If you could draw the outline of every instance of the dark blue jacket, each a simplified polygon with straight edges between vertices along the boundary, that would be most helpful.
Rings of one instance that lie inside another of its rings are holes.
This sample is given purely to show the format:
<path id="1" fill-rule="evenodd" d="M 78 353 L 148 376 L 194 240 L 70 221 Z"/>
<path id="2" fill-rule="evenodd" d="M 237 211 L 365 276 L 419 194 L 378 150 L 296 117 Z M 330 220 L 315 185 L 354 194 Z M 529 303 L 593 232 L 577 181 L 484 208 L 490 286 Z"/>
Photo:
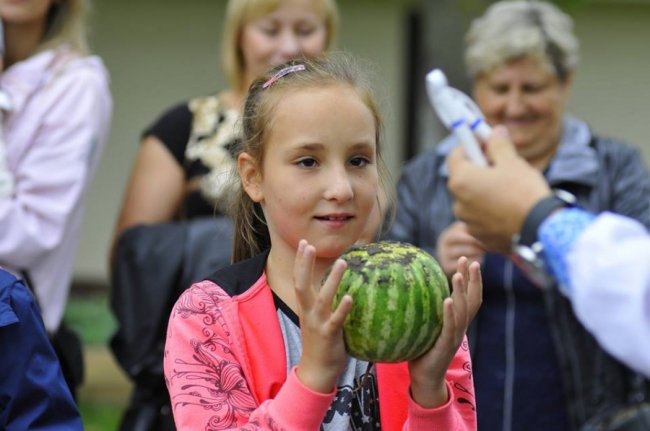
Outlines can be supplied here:
<path id="1" fill-rule="evenodd" d="M 8 431 L 43 430 L 83 430 L 80 414 L 65 381 L 56 355 L 48 339 L 40 313 L 31 293 L 24 284 L 5 270 L 0 269 L 0 429 Z"/>

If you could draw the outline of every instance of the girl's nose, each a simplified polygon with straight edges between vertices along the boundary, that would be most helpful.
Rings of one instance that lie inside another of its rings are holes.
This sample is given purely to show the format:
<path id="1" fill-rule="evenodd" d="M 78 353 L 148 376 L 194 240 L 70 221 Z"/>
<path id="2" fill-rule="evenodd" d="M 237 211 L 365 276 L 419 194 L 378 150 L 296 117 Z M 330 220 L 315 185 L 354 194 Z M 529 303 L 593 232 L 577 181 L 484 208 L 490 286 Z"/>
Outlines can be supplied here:
<path id="1" fill-rule="evenodd" d="M 343 169 L 343 172 L 338 171 L 334 173 L 326 179 L 327 183 L 324 196 L 328 200 L 333 200 L 343 202 L 351 199 L 354 194 L 351 180 L 348 174 Z"/>

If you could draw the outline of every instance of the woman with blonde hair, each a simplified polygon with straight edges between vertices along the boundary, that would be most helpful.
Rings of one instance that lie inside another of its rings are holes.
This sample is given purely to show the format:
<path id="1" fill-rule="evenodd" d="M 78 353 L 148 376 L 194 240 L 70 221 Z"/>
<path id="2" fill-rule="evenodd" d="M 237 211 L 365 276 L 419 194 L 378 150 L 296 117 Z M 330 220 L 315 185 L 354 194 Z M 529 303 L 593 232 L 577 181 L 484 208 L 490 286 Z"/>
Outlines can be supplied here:
<path id="1" fill-rule="evenodd" d="M 148 409 L 153 409 L 153 423 L 140 429 L 162 429 L 158 421 L 171 429 L 173 423 L 161 365 L 167 319 L 174 301 L 184 290 L 213 271 L 230 263 L 233 228 L 228 209 L 233 190 L 227 179 L 234 165 L 234 155 L 240 140 L 240 121 L 244 98 L 250 84 L 269 68 L 293 59 L 318 57 L 333 45 L 338 27 L 338 9 L 335 0 L 229 0 L 225 11 L 221 61 L 229 86 L 213 94 L 193 98 L 169 108 L 143 132 L 141 145 L 132 171 L 116 226 L 111 254 L 114 299 L 113 308 L 120 326 L 112 344 L 114 353 L 136 385 L 130 407 L 121 429 L 132 429 L 127 425 Z M 143 341 L 127 323 L 143 319 L 131 319 L 124 314 L 130 309 L 125 303 L 135 290 L 149 308 L 153 306 L 152 297 L 157 298 L 156 313 L 147 313 L 156 332 L 144 331 L 152 337 Z M 136 249 L 143 260 L 134 263 L 128 259 Z M 162 255 L 151 250 L 165 250 Z M 159 282 L 150 282 L 153 275 Z M 155 292 L 146 290 L 155 285 Z"/>
<path id="2" fill-rule="evenodd" d="M 45 326 L 57 351 L 67 381 L 73 391 L 83 380 L 83 365 L 79 340 L 62 322 L 70 286 L 86 191 L 100 159 L 110 126 L 112 107 L 108 73 L 100 58 L 90 55 L 86 41 L 85 20 L 87 5 L 85 0 L 39 0 L 24 2 L 1 0 L 0 17 L 4 24 L 5 51 L 3 58 L 5 68 L 0 78 L 0 87 L 8 97 L 8 108 L 4 113 L 4 131 L 6 146 L 6 176 L 12 179 L 0 199 L 0 265 L 26 280 L 40 306 Z"/>

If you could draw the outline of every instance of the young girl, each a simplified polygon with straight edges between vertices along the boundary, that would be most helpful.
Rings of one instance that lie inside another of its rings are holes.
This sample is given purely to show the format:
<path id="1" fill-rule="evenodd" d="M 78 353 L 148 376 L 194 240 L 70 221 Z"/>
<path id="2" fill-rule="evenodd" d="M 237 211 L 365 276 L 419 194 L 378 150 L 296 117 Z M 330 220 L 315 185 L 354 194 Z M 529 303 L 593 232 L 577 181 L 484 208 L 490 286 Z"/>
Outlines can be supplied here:
<path id="1" fill-rule="evenodd" d="M 179 298 L 170 317 L 164 364 L 176 425 L 179 430 L 267 429 L 280 430 L 390 430 L 475 429 L 474 399 L 470 360 L 463 335 L 480 302 L 481 284 L 478 265 L 461 258 L 453 282 L 453 296 L 445 301 L 443 333 L 429 352 L 407 364 L 372 364 L 347 356 L 342 337 L 342 325 L 353 304 L 347 296 L 334 311 L 330 305 L 346 264 L 336 257 L 360 238 L 382 193 L 380 173 L 386 172 L 380 156 L 381 120 L 367 83 L 349 56 L 335 56 L 327 58 L 289 62 L 254 82 L 246 99 L 243 122 L 244 137 L 237 160 L 241 188 L 236 206 L 235 264 L 214 273 L 210 278 L 191 287 Z M 322 277 L 330 266 L 332 270 L 321 287 Z"/>

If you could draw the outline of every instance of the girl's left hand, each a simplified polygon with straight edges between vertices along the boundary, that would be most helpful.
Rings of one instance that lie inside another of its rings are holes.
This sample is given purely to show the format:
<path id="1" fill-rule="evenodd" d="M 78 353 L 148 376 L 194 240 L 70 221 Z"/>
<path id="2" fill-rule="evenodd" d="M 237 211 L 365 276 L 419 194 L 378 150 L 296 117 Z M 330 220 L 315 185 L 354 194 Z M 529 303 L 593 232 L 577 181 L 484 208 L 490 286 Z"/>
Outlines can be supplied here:
<path id="1" fill-rule="evenodd" d="M 342 276 L 346 266 L 345 261 L 339 259 L 333 264 L 332 269 L 324 284 L 319 287 L 313 285 L 313 272 L 316 249 L 305 240 L 301 240 L 297 252 L 294 268 L 294 283 L 299 312 L 302 341 L 302 354 L 297 369 L 297 374 L 300 381 L 308 387 L 317 392 L 326 393 L 331 391 L 344 368 L 348 358 L 343 339 L 343 324 L 352 306 L 352 299 L 349 295 L 345 295 L 334 311 L 332 308 L 332 303 Z"/>
<path id="2" fill-rule="evenodd" d="M 452 285 L 453 291 L 451 297 L 445 299 L 443 306 L 443 326 L 441 334 L 431 349 L 422 356 L 409 362 L 409 370 L 411 381 L 411 394 L 414 400 L 421 406 L 425 408 L 432 408 L 445 404 L 449 397 L 445 380 L 445 374 L 463 339 L 469 325 L 479 308 L 482 300 L 482 285 L 479 262 L 474 262 L 470 265 L 467 257 L 460 257 L 457 263 L 457 271 L 452 278 Z"/>

